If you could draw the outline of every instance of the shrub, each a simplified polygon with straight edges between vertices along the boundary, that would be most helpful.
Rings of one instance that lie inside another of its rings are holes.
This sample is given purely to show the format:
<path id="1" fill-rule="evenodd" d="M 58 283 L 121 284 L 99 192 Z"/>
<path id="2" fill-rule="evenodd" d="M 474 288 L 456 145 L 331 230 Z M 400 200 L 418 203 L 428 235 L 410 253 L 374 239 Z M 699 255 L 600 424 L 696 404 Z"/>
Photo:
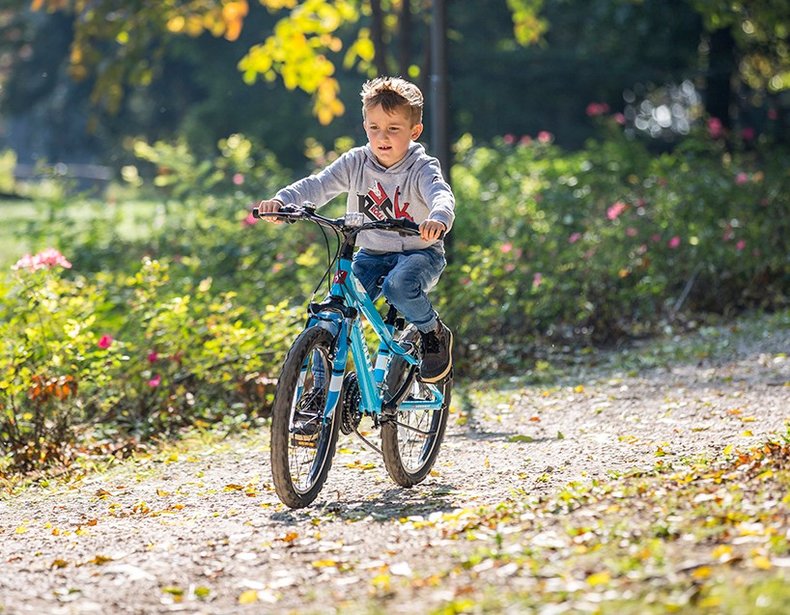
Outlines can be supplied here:
<path id="1" fill-rule="evenodd" d="M 563 153 L 549 142 L 495 143 L 492 147 L 474 145 L 468 136 L 458 143 L 458 161 L 452 170 L 459 214 L 453 233 L 453 262 L 442 283 L 441 308 L 459 329 L 460 337 L 484 347 L 506 337 L 520 345 L 542 336 L 582 342 L 612 341 L 651 332 L 659 323 L 677 316 L 681 311 L 730 313 L 747 307 L 772 307 L 786 303 L 784 283 L 787 279 L 788 193 L 790 158 L 786 152 L 730 154 L 701 139 L 692 139 L 673 152 L 652 156 L 641 143 L 623 138 L 589 142 L 581 152 Z"/>

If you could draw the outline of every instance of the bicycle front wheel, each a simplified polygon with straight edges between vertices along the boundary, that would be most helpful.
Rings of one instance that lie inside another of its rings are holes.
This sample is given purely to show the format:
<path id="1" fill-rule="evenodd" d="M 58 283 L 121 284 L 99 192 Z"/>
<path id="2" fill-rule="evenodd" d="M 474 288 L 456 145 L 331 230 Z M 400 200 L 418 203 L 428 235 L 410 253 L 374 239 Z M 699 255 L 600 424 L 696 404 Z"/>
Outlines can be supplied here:
<path id="1" fill-rule="evenodd" d="M 424 480 L 434 465 L 445 432 L 450 406 L 452 387 L 452 374 L 446 380 L 436 386 L 444 397 L 441 407 L 433 410 L 398 410 L 395 415 L 383 423 L 381 429 L 382 451 L 386 469 L 390 477 L 400 486 L 411 487 Z M 388 390 L 392 392 L 399 390 L 405 381 L 409 388 L 403 400 L 419 400 L 430 399 L 433 395 L 428 385 L 418 380 L 405 361 L 396 356 L 392 360 L 387 377 Z M 399 341 L 410 345 L 419 353 L 419 334 L 416 328 L 409 327 L 404 332 Z"/>
<path id="2" fill-rule="evenodd" d="M 289 351 L 284 363 L 278 383 L 272 412 L 271 435 L 271 468 L 276 493 L 282 502 L 291 508 L 302 508 L 313 502 L 325 483 L 335 451 L 339 424 L 338 411 L 333 412 L 331 419 L 325 420 L 323 414 L 329 392 L 333 339 L 329 332 L 319 327 L 311 327 L 300 334 Z"/>

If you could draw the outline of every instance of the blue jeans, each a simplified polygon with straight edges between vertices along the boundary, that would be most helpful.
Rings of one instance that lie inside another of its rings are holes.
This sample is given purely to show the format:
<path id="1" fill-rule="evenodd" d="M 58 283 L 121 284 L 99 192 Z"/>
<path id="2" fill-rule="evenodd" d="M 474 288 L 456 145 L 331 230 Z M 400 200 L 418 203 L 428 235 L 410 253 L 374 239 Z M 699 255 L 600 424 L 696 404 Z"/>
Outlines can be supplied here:
<path id="1" fill-rule="evenodd" d="M 374 301 L 382 293 L 407 321 L 413 324 L 422 332 L 428 332 L 436 328 L 437 315 L 426 295 L 437 283 L 446 265 L 444 254 L 437 249 L 427 248 L 397 253 L 373 253 L 363 249 L 356 252 L 352 265 L 352 271 Z"/>

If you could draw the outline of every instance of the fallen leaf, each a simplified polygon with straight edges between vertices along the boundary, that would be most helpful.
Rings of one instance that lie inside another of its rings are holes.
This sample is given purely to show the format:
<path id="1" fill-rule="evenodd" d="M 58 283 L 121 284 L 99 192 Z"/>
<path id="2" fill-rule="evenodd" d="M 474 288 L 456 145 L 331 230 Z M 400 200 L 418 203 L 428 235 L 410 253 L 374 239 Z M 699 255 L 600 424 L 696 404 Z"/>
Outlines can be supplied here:
<path id="1" fill-rule="evenodd" d="M 247 605 L 255 603 L 258 601 L 258 594 L 257 590 L 251 589 L 252 590 L 247 590 L 241 593 L 238 598 L 238 603 L 242 605 Z"/>

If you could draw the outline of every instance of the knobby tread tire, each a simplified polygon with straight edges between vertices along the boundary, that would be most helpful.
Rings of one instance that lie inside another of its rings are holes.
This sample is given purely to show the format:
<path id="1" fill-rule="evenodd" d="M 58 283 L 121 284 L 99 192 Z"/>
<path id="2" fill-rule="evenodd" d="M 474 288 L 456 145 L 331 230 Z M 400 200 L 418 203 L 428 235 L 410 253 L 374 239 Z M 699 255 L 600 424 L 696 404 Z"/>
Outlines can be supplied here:
<path id="1" fill-rule="evenodd" d="M 311 327 L 299 335 L 288 352 L 277 385 L 272 413 L 271 432 L 271 468 L 275 491 L 282 502 L 291 508 L 301 508 L 309 505 L 315 500 L 324 485 L 334 457 L 339 427 L 339 412 L 335 411 L 330 425 L 325 428 L 317 444 L 317 454 L 312 471 L 316 476 L 314 481 L 306 491 L 300 491 L 295 487 L 289 464 L 291 408 L 300 373 L 305 360 L 314 349 L 324 349 L 328 355 L 332 348 L 333 338 L 328 331 L 319 327 Z"/>
<path id="2" fill-rule="evenodd" d="M 430 439 L 427 450 L 422 453 L 419 466 L 411 471 L 405 467 L 401 456 L 398 426 L 392 421 L 385 421 L 381 427 L 381 435 L 382 451 L 386 470 L 394 482 L 400 486 L 408 488 L 420 483 L 427 477 L 435 462 L 445 433 L 451 399 L 452 385 L 452 371 L 450 376 L 441 383 L 435 384 L 444 395 L 444 401 L 442 407 L 433 414 L 431 425 L 427 428 L 436 432 Z M 417 343 L 418 332 L 414 327 L 408 327 L 400 341 L 409 341 L 413 344 Z M 394 373 L 389 374 L 393 382 L 397 382 L 401 376 L 400 370 L 406 369 L 405 362 L 401 362 L 397 364 L 393 363 L 390 368 Z"/>

